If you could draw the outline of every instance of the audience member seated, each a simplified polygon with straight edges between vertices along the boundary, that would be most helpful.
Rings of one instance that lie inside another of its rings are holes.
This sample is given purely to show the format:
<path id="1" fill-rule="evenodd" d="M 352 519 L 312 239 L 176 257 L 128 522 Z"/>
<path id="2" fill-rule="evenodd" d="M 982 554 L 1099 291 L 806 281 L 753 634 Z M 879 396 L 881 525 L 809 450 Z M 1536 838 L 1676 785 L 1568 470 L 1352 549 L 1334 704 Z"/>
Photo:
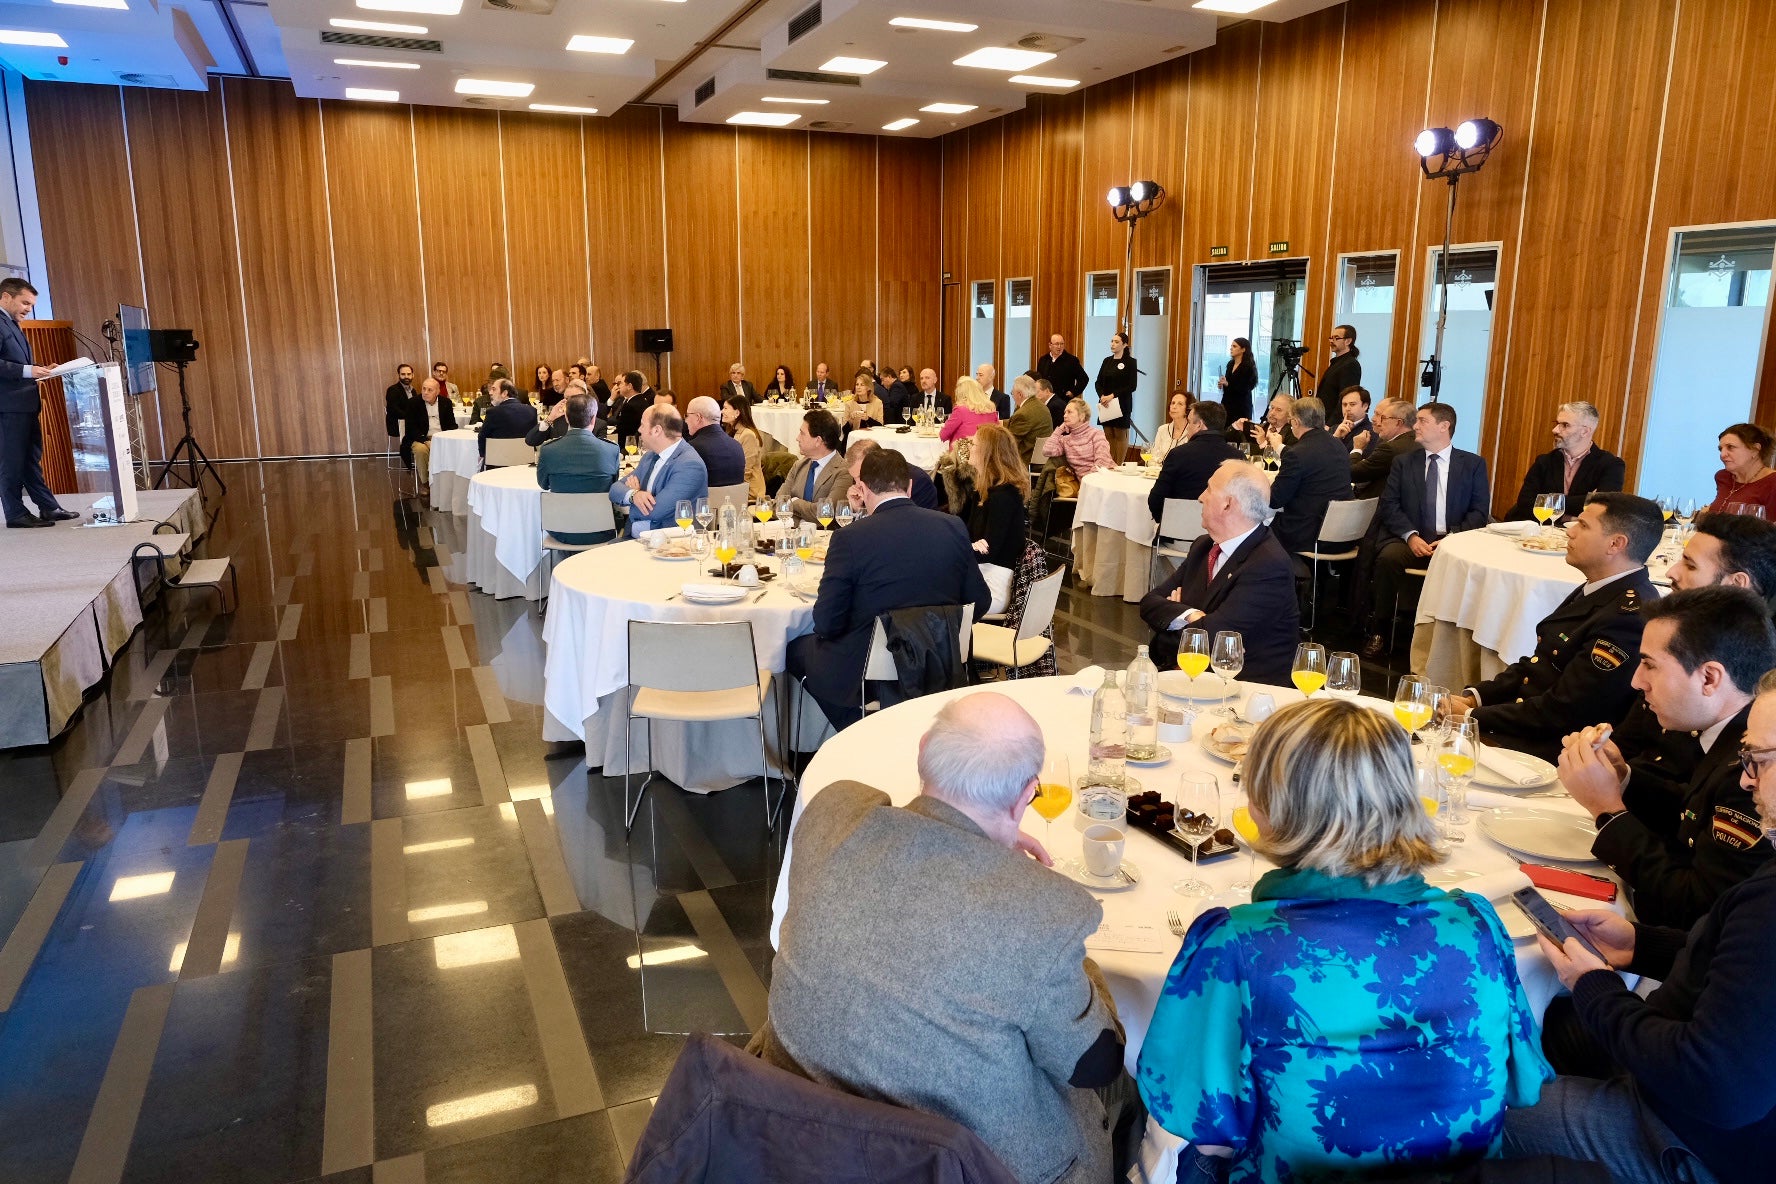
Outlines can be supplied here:
<path id="1" fill-rule="evenodd" d="M 969 532 L 992 596 L 989 615 L 1005 613 L 1016 572 L 1026 547 L 1028 528 L 1026 503 L 1030 490 L 1029 466 L 1018 457 L 1016 442 L 1006 426 L 991 423 L 982 425 L 975 435 L 971 458 L 975 480 L 967 515 Z"/>
<path id="2" fill-rule="evenodd" d="M 611 417 L 611 408 L 612 394 L 610 385 L 602 379 L 600 367 L 589 362 L 582 362 L 582 374 L 587 384 L 588 393 L 595 401 L 593 419 L 595 426 L 600 420 L 608 421 Z"/>
<path id="3" fill-rule="evenodd" d="M 1218 403 L 1199 401 L 1189 410 L 1185 432 L 1180 441 L 1169 450 L 1148 498 L 1148 505 L 1156 522 L 1162 521 L 1165 501 L 1169 499 L 1195 500 L 1201 497 L 1211 477 L 1224 461 L 1243 459 L 1243 452 L 1224 438 L 1226 410 Z"/>
<path id="4" fill-rule="evenodd" d="M 1626 467 L 1622 459 L 1593 442 L 1600 416 L 1597 408 L 1589 402 L 1575 401 L 1559 405 L 1553 427 L 1555 447 L 1535 459 L 1525 476 L 1516 501 L 1503 516 L 1504 520 L 1531 520 L 1538 495 L 1558 493 L 1565 495 L 1566 516 L 1574 515 L 1593 491 L 1620 491 L 1623 487 Z"/>
<path id="5" fill-rule="evenodd" d="M 982 363 L 977 368 L 974 378 L 1000 422 L 1010 419 L 1012 412 L 1011 399 L 1007 393 L 997 387 L 997 372 L 995 367 L 989 363 Z"/>
<path id="6" fill-rule="evenodd" d="M 761 433 L 754 421 L 750 402 L 739 396 L 730 395 L 723 403 L 721 415 L 723 429 L 741 446 L 744 465 L 744 477 L 751 498 L 762 498 L 765 494 L 765 483 L 761 462 L 764 447 Z"/>
<path id="7" fill-rule="evenodd" d="M 846 434 L 853 430 L 881 426 L 884 422 L 885 409 L 877 393 L 874 377 L 865 371 L 860 371 L 854 376 L 852 392 L 843 400 L 844 428 Z"/>
<path id="8" fill-rule="evenodd" d="M 1294 399 L 1286 394 L 1279 393 L 1270 399 L 1264 419 L 1256 422 L 1242 420 L 1231 424 L 1230 432 L 1242 438 L 1252 454 L 1267 452 L 1279 455 L 1287 447 L 1295 442 L 1295 435 L 1291 421 Z"/>
<path id="9" fill-rule="evenodd" d="M 541 405 L 545 408 L 552 408 L 566 397 L 568 393 L 567 385 L 568 379 L 564 370 L 556 369 L 550 371 L 547 391 L 541 396 Z"/>
<path id="10" fill-rule="evenodd" d="M 1101 907 L 1086 890 L 1041 865 L 1051 862 L 1036 841 L 1018 830 L 1038 782 L 1046 742 L 1035 720 L 1009 698 L 983 690 L 948 703 L 919 742 L 920 796 L 900 809 L 881 791 L 851 780 L 831 784 L 810 800 L 796 827 L 789 894 L 769 994 L 768 1023 L 752 1043 L 765 1060 L 838 1089 L 944 1116 L 974 1131 L 1021 1181 L 1102 1184 L 1118 1172 L 1112 1139 L 1140 1116 L 1122 1067 L 1125 1040 L 1112 997 L 1083 944 L 1100 923 Z M 834 549 L 865 527 L 861 524 L 838 533 Z M 908 508 L 870 520 L 883 523 L 914 511 Z"/>
<path id="11" fill-rule="evenodd" d="M 1044 401 L 1040 398 L 1037 383 L 1027 375 L 1021 375 L 1012 381 L 1011 396 L 1016 408 L 1006 424 L 1016 442 L 1020 457 L 1027 468 L 1031 464 L 1038 441 L 1052 433 L 1053 428 Z"/>
<path id="12" fill-rule="evenodd" d="M 1383 632 L 1394 613 L 1407 568 L 1425 567 L 1445 535 L 1486 526 L 1489 519 L 1490 492 L 1485 460 L 1476 454 L 1451 446 L 1457 418 L 1454 408 L 1445 402 L 1421 406 L 1415 414 L 1413 430 L 1418 447 L 1402 454 L 1392 466 L 1378 505 L 1380 545 L 1374 567 L 1372 607 L 1363 655 L 1371 659 L 1381 657 L 1387 645 Z"/>
<path id="13" fill-rule="evenodd" d="M 708 496 L 709 488 L 705 466 L 699 454 L 684 440 L 685 422 L 670 405 L 654 405 L 643 413 L 639 437 L 646 454 L 632 475 L 610 485 L 613 504 L 630 506 L 628 534 L 638 538 L 644 531 L 675 525 L 676 502 Z"/>
<path id="14" fill-rule="evenodd" d="M 551 368 L 546 364 L 538 364 L 533 373 L 533 382 L 530 394 L 531 401 L 537 406 L 546 408 L 559 401 L 560 394 L 553 385 Z"/>
<path id="15" fill-rule="evenodd" d="M 532 428 L 525 436 L 526 443 L 535 449 L 544 443 L 562 438 L 568 429 L 565 419 L 564 400 L 559 400 L 549 405 L 544 424 Z M 585 383 L 580 380 L 574 380 L 574 384 L 567 388 L 567 393 L 586 393 Z"/>
<path id="16" fill-rule="evenodd" d="M 1769 604 L 1776 599 L 1776 523 L 1743 515 L 1711 514 L 1698 519 L 1680 557 L 1666 571 L 1674 590 L 1723 585 L 1749 589 Z"/>
<path id="17" fill-rule="evenodd" d="M 780 365 L 775 368 L 772 380 L 767 386 L 764 393 L 765 398 L 792 399 L 799 399 L 799 392 L 791 371 L 787 366 Z"/>
<path id="18" fill-rule="evenodd" d="M 1586 581 L 1537 625 L 1537 648 L 1492 679 L 1444 701 L 1449 714 L 1473 716 L 1487 741 L 1556 761 L 1565 736 L 1599 720 L 1621 720 L 1634 699 L 1633 679 L 1639 665 L 1643 622 L 1638 609 L 1659 598 L 1644 564 L 1662 538 L 1663 520 L 1658 504 L 1628 493 L 1592 493 L 1579 516 L 1569 521 L 1566 563 L 1579 571 Z"/>
<path id="19" fill-rule="evenodd" d="M 802 522 L 818 521 L 817 509 L 822 502 L 831 502 L 835 511 L 840 502 L 845 501 L 853 477 L 840 456 L 840 428 L 834 416 L 822 408 L 816 408 L 804 413 L 796 440 L 800 457 L 790 469 L 778 493 L 790 493 L 795 517 Z"/>
<path id="20" fill-rule="evenodd" d="M 1154 635 L 1149 647 L 1152 659 L 1162 670 L 1175 666 L 1179 631 L 1193 626 L 1211 634 L 1232 630 L 1243 635 L 1245 654 L 1243 679 L 1287 685 L 1298 640 L 1298 611 L 1291 560 L 1270 531 L 1269 485 L 1260 469 L 1244 461 L 1227 460 L 1216 469 L 1201 498 L 1205 534 L 1192 544 L 1189 554 L 1173 574 L 1141 599 L 1140 614 Z"/>
<path id="21" fill-rule="evenodd" d="M 621 375 L 613 388 L 613 400 L 622 400 L 612 410 L 612 420 L 617 436 L 616 442 L 621 447 L 630 439 L 640 434 L 642 416 L 655 402 L 653 390 L 639 371 L 631 370 Z"/>
<path id="22" fill-rule="evenodd" d="M 921 370 L 918 377 L 918 390 L 914 393 L 913 409 L 930 408 L 949 414 L 953 407 L 953 402 L 950 396 L 940 390 L 936 372 L 928 367 Z"/>
<path id="23" fill-rule="evenodd" d="M 931 605 L 973 605 L 976 622 L 988 612 L 991 594 L 980 572 L 965 526 L 957 517 L 913 505 L 906 492 L 911 482 L 907 460 L 895 450 L 871 449 L 861 464 L 862 496 L 868 516 L 833 534 L 813 613 L 814 632 L 792 639 L 787 650 L 787 672 L 800 679 L 836 729 L 859 718 L 858 693 L 875 621 L 882 614 L 898 609 Z M 808 435 L 810 419 L 825 412 L 813 411 L 804 420 L 803 435 Z M 842 462 L 827 466 L 849 477 Z M 837 434 L 830 414 L 824 427 Z"/>
<path id="24" fill-rule="evenodd" d="M 401 452 L 409 470 L 416 470 L 417 480 L 422 491 L 429 488 L 431 437 L 441 431 L 454 430 L 457 425 L 453 406 L 440 396 L 440 389 L 436 380 L 428 378 L 421 385 L 419 393 L 412 397 L 405 408 Z"/>
<path id="25" fill-rule="evenodd" d="M 1759 842 L 1760 828 L 1751 797 L 1741 785 L 1737 758 L 1754 687 L 1776 663 L 1776 638 L 1763 601 L 1745 589 L 1719 587 L 1677 592 L 1644 605 L 1640 666 L 1633 681 L 1665 730 L 1697 731 L 1703 755 L 1685 784 L 1668 781 L 1643 765 L 1630 772 L 1619 748 L 1601 727 L 1589 727 L 1569 737 L 1559 759 L 1560 781 L 1575 801 L 1593 814 L 1598 830 L 1592 852 L 1615 871 L 1629 891 L 1637 917 L 1647 924 L 1688 927 L 1702 917 L 1725 890 L 1749 877 L 1771 855 L 1769 846 Z"/>
<path id="26" fill-rule="evenodd" d="M 484 419 L 478 443 L 481 459 L 485 462 L 487 440 L 495 438 L 510 438 L 524 440 L 537 426 L 536 408 L 528 402 L 519 398 L 509 378 L 490 380 L 491 404 Z"/>
<path id="27" fill-rule="evenodd" d="M 1297 440 L 1281 452 L 1280 465 L 1272 483 L 1270 505 L 1277 513 L 1270 526 L 1279 543 L 1291 554 L 1314 549 L 1329 502 L 1351 499 L 1348 449 L 1325 429 L 1325 408 L 1318 398 L 1308 397 L 1292 401 L 1290 427 Z"/>
<path id="28" fill-rule="evenodd" d="M 1382 401 L 1373 411 L 1373 429 L 1350 439 L 1350 464 L 1353 496 L 1359 499 L 1380 498 L 1395 460 L 1418 445 L 1412 432 L 1415 406 L 1407 400 L 1390 398 Z M 1363 388 L 1351 388 L 1344 393 L 1348 399 L 1352 392 Z"/>
<path id="29" fill-rule="evenodd" d="M 1368 390 L 1360 386 L 1353 386 L 1345 389 L 1340 396 L 1341 419 L 1330 431 L 1333 436 L 1344 442 L 1353 453 L 1365 455 L 1375 446 L 1374 424 L 1370 417 L 1372 397 Z M 1360 438 L 1364 441 L 1360 444 L 1355 442 Z"/>
<path id="30" fill-rule="evenodd" d="M 1776 520 L 1776 471 L 1770 467 L 1773 444 L 1770 434 L 1754 424 L 1743 423 L 1730 426 L 1718 436 L 1719 454 L 1723 468 L 1715 474 L 1716 497 L 1707 509 L 1709 513 L 1744 513 L 1732 507 L 1760 507 L 1767 520 Z"/>
<path id="31" fill-rule="evenodd" d="M 1189 436 L 1189 420 L 1193 399 L 1187 391 L 1179 390 L 1173 392 L 1168 401 L 1168 413 L 1166 422 L 1160 425 L 1148 450 L 1151 463 L 1160 464 L 1175 446 L 1182 444 Z"/>
<path id="32" fill-rule="evenodd" d="M 844 461 L 852 479 L 846 491 L 847 501 L 856 517 L 860 517 L 868 512 L 863 497 L 864 490 L 859 481 L 862 462 L 869 452 L 880 447 L 875 440 L 859 439 L 851 442 L 844 452 Z M 915 505 L 929 510 L 945 510 L 944 500 L 930 476 L 922 469 L 909 463 L 907 469 L 910 479 L 908 495 Z"/>
<path id="33" fill-rule="evenodd" d="M 1075 398 L 1082 397 L 1076 394 L 1056 390 L 1047 378 L 1037 379 L 1038 395 L 1044 402 L 1051 418 L 1051 431 L 1057 429 L 1062 425 L 1067 406 Z"/>
<path id="34" fill-rule="evenodd" d="M 593 399 L 586 393 L 577 390 L 556 405 L 563 409 L 561 421 L 565 426 L 564 435 L 540 448 L 537 463 L 537 483 L 541 490 L 564 493 L 606 493 L 616 481 L 620 468 L 620 453 L 615 445 L 599 437 L 592 429 Z M 604 543 L 614 538 L 614 531 L 599 532 L 556 532 L 553 536 L 564 542 L 574 544 Z"/>
<path id="35" fill-rule="evenodd" d="M 728 381 L 719 388 L 717 397 L 723 399 L 731 395 L 737 395 L 745 398 L 749 402 L 756 402 L 758 396 L 753 384 L 746 379 L 744 364 L 735 361 L 729 368 Z M 711 484 L 721 484 L 719 481 Z"/>
<path id="36" fill-rule="evenodd" d="M 1505 1156 L 1553 1155 L 1598 1161 L 1619 1181 L 1715 1181 L 1719 1184 L 1761 1184 L 1771 1177 L 1770 1151 L 1776 1141 L 1776 1026 L 1767 1021 L 1776 1011 L 1776 862 L 1766 861 L 1752 875 L 1725 889 L 1693 928 L 1629 921 L 1610 909 L 1570 911 L 1563 915 L 1608 961 L 1602 963 L 1571 938 L 1560 948 L 1541 938 L 1542 949 L 1571 993 L 1566 1009 L 1575 1022 L 1563 1045 L 1547 1045 L 1559 1078 L 1545 1088 L 1539 1103 L 1506 1116 Z M 1762 845 L 1776 827 L 1776 678 L 1761 679 L 1732 768 L 1754 801 L 1752 833 Z M 1617 969 L 1662 984 L 1643 998 L 1624 983 Z"/>
<path id="37" fill-rule="evenodd" d="M 484 423 L 493 402 L 492 382 L 482 384 L 470 407 L 469 416 L 469 426 L 475 426 Z"/>
<path id="38" fill-rule="evenodd" d="M 955 447 L 955 440 L 970 439 L 981 425 L 998 422 L 1000 417 L 981 384 L 974 379 L 963 377 L 957 380 L 954 399 L 954 408 L 940 430 L 940 438 Z"/>
<path id="39" fill-rule="evenodd" d="M 723 487 L 747 482 L 747 463 L 744 446 L 724 429 L 722 410 L 716 399 L 707 396 L 699 396 L 691 400 L 685 416 L 688 442 L 704 461 L 709 487 Z M 731 398 L 747 398 L 731 394 Z"/>
<path id="40" fill-rule="evenodd" d="M 431 371 L 431 376 L 439 383 L 440 397 L 454 403 L 458 402 L 460 398 L 458 385 L 448 380 L 448 364 L 441 362 L 435 362 Z M 481 393 L 486 394 L 488 388 L 484 385 L 481 389 Z"/>
<path id="41" fill-rule="evenodd" d="M 1092 472 L 1113 467 L 1110 447 L 1102 429 L 1091 424 L 1089 404 L 1082 398 L 1075 398 L 1069 403 L 1061 425 L 1043 443 L 1044 456 L 1059 458 L 1074 477 L 1081 481 Z"/>
<path id="42" fill-rule="evenodd" d="M 823 402 L 829 399 L 841 397 L 838 384 L 831 374 L 827 363 L 821 362 L 816 364 L 814 376 L 809 388 L 814 398 Z"/>
<path id="43" fill-rule="evenodd" d="M 1533 1105 L 1553 1074 L 1537 1044 L 1536 1021 L 1517 973 L 1513 942 L 1487 899 L 1427 885 L 1422 872 L 1440 862 L 1433 825 L 1421 803 L 1409 737 L 1393 720 L 1353 702 L 1321 700 L 1287 705 L 1261 724 L 1251 739 L 1242 777 L 1260 852 L 1278 866 L 1257 881 L 1250 904 L 1207 908 L 1192 924 L 1162 988 L 1139 1059 L 1137 1082 L 1152 1119 L 1187 1142 L 1177 1180 L 1346 1180 L 1498 1154 L 1508 1108 Z"/>
<path id="44" fill-rule="evenodd" d="M 397 367 L 397 381 L 385 390 L 385 423 L 387 436 L 391 438 L 399 437 L 403 434 L 408 406 L 416 392 L 413 384 L 414 370 L 410 364 L 402 363 Z"/>
<path id="45" fill-rule="evenodd" d="M 890 373 L 884 375 L 889 379 L 878 393 L 882 403 L 882 424 L 889 426 L 899 426 L 906 422 L 908 409 L 917 401 L 916 388 L 908 368 L 901 367 L 897 375 Z"/>

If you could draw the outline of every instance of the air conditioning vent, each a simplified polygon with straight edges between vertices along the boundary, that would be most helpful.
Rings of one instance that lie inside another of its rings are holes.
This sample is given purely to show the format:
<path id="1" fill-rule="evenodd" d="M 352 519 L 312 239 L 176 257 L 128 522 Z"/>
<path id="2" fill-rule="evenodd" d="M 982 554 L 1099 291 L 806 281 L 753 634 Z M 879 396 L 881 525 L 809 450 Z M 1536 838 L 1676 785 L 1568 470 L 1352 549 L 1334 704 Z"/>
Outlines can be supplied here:
<path id="1" fill-rule="evenodd" d="M 502 97 L 471 95 L 473 96 L 462 96 L 460 100 L 463 105 L 488 109 L 514 109 L 515 101 L 509 98 Z"/>
<path id="2" fill-rule="evenodd" d="M 415 52 L 442 53 L 442 43 L 434 39 L 421 39 L 338 32 L 326 30 L 319 33 L 322 44 L 401 50 Z"/>
<path id="3" fill-rule="evenodd" d="M 483 8 L 489 10 L 501 10 L 540 15 L 552 15 L 556 7 L 556 0 L 484 0 Z"/>
<path id="4" fill-rule="evenodd" d="M 788 26 L 788 43 L 792 44 L 821 25 L 823 17 L 821 4 L 817 3 L 790 19 Z"/>
<path id="5" fill-rule="evenodd" d="M 808 126 L 810 130 L 835 132 L 851 130 L 854 125 L 849 122 L 826 120 L 811 121 Z"/>
<path id="6" fill-rule="evenodd" d="M 766 72 L 768 80 L 802 82 L 854 88 L 861 88 L 862 82 L 860 77 L 852 75 L 840 75 L 815 71 L 805 71 L 768 68 Z"/>
<path id="7" fill-rule="evenodd" d="M 1056 53 L 1082 43 L 1084 38 L 1066 36 L 1048 33 L 1035 32 L 1024 36 L 1015 43 L 1017 47 L 1029 50 Z"/>
<path id="8" fill-rule="evenodd" d="M 716 79 L 711 77 L 695 89 L 694 96 L 694 106 L 701 106 L 714 96 L 716 91 Z"/>
<path id="9" fill-rule="evenodd" d="M 119 82 L 126 85 L 166 88 L 178 88 L 179 82 L 174 76 L 163 74 L 131 72 L 120 72 L 115 75 Z"/>

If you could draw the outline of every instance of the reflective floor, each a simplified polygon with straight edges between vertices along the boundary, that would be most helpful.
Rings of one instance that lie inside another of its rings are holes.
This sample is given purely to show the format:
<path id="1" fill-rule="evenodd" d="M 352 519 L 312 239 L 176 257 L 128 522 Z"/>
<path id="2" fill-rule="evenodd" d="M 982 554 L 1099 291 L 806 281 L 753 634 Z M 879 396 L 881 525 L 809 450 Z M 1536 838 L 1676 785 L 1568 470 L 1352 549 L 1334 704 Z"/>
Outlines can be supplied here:
<path id="1" fill-rule="evenodd" d="M 463 523 L 410 497 L 412 479 L 376 460 L 221 465 L 229 488 L 201 553 L 232 556 L 240 574 L 239 610 L 218 616 L 212 599 L 181 594 L 150 616 L 67 734 L 48 747 L 0 752 L 0 1178 L 9 1184 L 181 1181 L 616 1181 L 687 1031 L 714 1031 L 742 1039 L 762 1017 L 770 972 L 769 909 L 783 834 L 767 835 L 759 783 L 704 797 L 656 781 L 629 840 L 621 828 L 621 784 L 586 769 L 581 749 L 542 742 L 542 620 L 533 604 L 494 600 L 455 582 Z M 1127 662 L 1144 630 L 1131 605 L 1067 593 L 1055 628 L 1062 669 Z"/>

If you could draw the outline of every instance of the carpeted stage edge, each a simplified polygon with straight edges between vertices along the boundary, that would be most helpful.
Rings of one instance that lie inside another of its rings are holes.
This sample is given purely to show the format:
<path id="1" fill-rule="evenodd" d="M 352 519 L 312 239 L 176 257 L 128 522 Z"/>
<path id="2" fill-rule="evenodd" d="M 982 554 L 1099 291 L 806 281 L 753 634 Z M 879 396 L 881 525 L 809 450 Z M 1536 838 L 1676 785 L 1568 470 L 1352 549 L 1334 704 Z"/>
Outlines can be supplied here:
<path id="1" fill-rule="evenodd" d="M 194 490 L 139 491 L 140 522 L 111 527 L 86 527 L 97 493 L 62 496 L 63 506 L 83 513 L 83 521 L 62 523 L 51 529 L 15 530 L 0 528 L 0 749 L 42 744 L 59 735 L 79 710 L 86 692 L 102 679 L 112 660 L 142 621 L 130 563 L 133 548 L 150 537 L 157 522 L 167 521 L 196 540 L 207 527 L 202 502 Z"/>

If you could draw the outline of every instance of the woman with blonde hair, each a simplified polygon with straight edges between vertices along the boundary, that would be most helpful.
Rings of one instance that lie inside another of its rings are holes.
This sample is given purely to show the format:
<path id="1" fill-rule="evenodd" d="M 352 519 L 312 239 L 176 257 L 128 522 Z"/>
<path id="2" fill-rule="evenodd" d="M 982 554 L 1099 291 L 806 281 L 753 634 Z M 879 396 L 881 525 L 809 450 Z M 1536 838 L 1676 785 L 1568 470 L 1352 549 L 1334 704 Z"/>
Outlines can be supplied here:
<path id="1" fill-rule="evenodd" d="M 721 413 L 723 429 L 742 445 L 744 460 L 744 478 L 752 497 L 761 498 L 765 495 L 765 482 L 762 472 L 761 455 L 763 451 L 762 439 L 753 417 L 750 401 L 740 394 L 730 392 L 724 399 Z"/>
<path id="2" fill-rule="evenodd" d="M 975 379 L 965 376 L 958 380 L 955 388 L 953 408 L 940 432 L 940 438 L 954 446 L 956 441 L 973 437 L 981 425 L 998 422 L 997 412 L 990 398 Z"/>
<path id="3" fill-rule="evenodd" d="M 1090 407 L 1083 398 L 1075 397 L 1066 404 L 1061 426 L 1043 442 L 1044 456 L 1060 458 L 1076 480 L 1082 480 L 1093 471 L 1113 467 L 1110 447 L 1102 429 L 1092 425 Z"/>
<path id="4" fill-rule="evenodd" d="M 981 425 L 973 438 L 971 461 L 975 475 L 974 488 L 966 515 L 974 550 L 980 555 L 979 566 L 993 596 L 989 614 L 1003 614 L 1010 597 L 1013 578 L 1024 553 L 1028 526 L 1026 502 L 1030 489 L 1029 467 L 1022 460 L 1016 442 L 1009 429 L 995 422 Z"/>
<path id="5" fill-rule="evenodd" d="M 882 402 L 876 391 L 874 379 L 865 371 L 860 370 L 854 377 L 853 392 L 845 398 L 846 433 L 857 429 L 882 426 L 884 413 Z"/>
<path id="6" fill-rule="evenodd" d="M 1279 866 L 1258 880 L 1250 904 L 1204 910 L 1191 927 L 1164 984 L 1138 1064 L 1137 1083 L 1155 1121 L 1188 1142 L 1180 1169 L 1241 1181 L 1324 1178 L 1482 1158 L 1499 1151 L 1506 1108 L 1533 1105 L 1553 1074 L 1541 1051 L 1535 1018 L 1518 977 L 1513 943 L 1486 899 L 1428 886 L 1421 873 L 1441 860 L 1422 801 L 1408 735 L 1392 719 L 1354 702 L 1326 699 L 1290 705 L 1267 719 L 1251 738 L 1243 775 L 1258 851 Z"/>

